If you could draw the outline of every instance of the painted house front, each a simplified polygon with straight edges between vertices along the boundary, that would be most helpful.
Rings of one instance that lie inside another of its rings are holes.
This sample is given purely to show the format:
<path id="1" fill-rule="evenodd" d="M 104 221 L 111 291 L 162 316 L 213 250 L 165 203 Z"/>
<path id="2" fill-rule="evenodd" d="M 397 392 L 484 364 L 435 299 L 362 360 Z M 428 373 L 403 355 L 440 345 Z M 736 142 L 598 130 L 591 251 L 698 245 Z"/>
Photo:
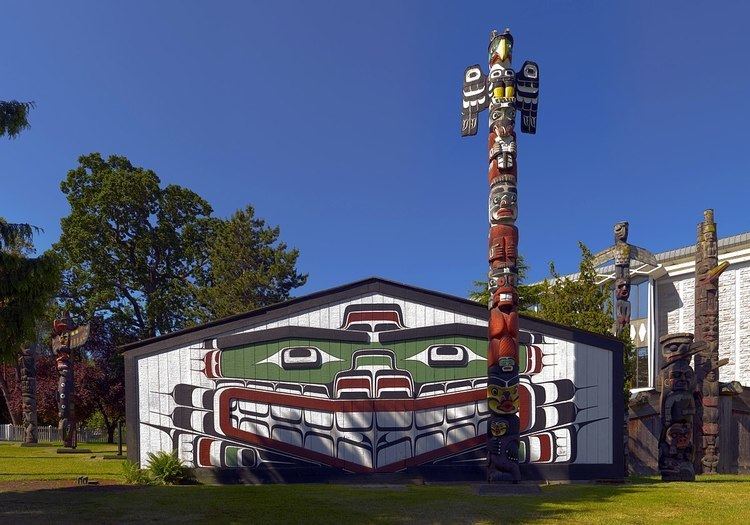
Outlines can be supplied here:
<path id="1" fill-rule="evenodd" d="M 352 474 L 407 473 L 438 479 L 484 479 L 488 411 L 486 370 L 487 309 L 478 303 L 377 278 L 371 278 L 200 326 L 125 346 L 128 456 L 144 466 L 149 452 L 176 450 L 180 458 L 190 466 L 221 472 L 241 472 L 243 478 L 255 481 L 323 480 Z M 612 338 L 522 317 L 520 347 L 521 465 L 526 479 L 614 479 L 622 477 L 622 344 Z"/>

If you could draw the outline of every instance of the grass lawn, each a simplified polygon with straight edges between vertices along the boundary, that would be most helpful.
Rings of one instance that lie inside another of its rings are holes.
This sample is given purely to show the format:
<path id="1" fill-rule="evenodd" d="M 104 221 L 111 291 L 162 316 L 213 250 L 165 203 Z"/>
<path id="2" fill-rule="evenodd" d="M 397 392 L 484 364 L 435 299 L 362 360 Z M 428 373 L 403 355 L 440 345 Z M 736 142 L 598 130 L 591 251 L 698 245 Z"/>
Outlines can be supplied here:
<path id="1" fill-rule="evenodd" d="M 750 476 L 725 476 L 703 477 L 693 483 L 663 483 L 653 478 L 636 478 L 623 485 L 558 485 L 543 487 L 541 495 L 509 496 L 479 496 L 470 485 L 387 486 L 381 487 L 325 485 L 204 486 L 150 487 L 116 486 L 40 488 L 28 480 L 72 479 L 83 474 L 95 479 L 118 479 L 121 461 L 101 460 L 101 454 L 116 451 L 112 446 L 92 445 L 94 459 L 88 455 L 71 457 L 56 454 L 54 447 L 24 448 L 3 443 L 0 447 L 0 494 L 0 518 L 8 522 L 33 521 L 114 523 L 152 521 L 181 523 L 192 522 L 247 523 L 505 523 L 509 522 L 630 523 L 746 523 L 750 514 Z M 47 481 L 47 486 L 64 482 Z"/>
<path id="2" fill-rule="evenodd" d="M 122 461 L 101 459 L 104 454 L 117 454 L 117 445 L 105 444 L 80 444 L 79 448 L 91 449 L 91 454 L 57 454 L 56 449 L 62 445 L 45 443 L 32 447 L 20 447 L 18 443 L 0 442 L 0 482 L 24 480 L 41 480 L 74 479 L 81 475 L 85 475 L 100 479 L 108 479 L 119 480 L 122 470 Z"/>

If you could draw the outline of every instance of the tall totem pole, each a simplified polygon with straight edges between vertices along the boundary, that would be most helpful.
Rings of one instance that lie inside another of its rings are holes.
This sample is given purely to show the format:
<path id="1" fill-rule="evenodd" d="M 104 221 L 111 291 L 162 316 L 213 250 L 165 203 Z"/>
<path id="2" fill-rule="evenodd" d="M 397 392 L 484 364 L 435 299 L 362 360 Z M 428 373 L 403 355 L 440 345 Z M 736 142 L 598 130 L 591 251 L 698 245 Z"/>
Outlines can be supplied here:
<path id="1" fill-rule="evenodd" d="M 52 348 L 56 356 L 56 360 L 59 377 L 58 386 L 59 430 L 65 448 L 76 448 L 76 433 L 74 399 L 74 371 L 71 356 L 72 351 L 81 346 L 87 341 L 89 334 L 89 325 L 75 326 L 67 313 L 63 319 L 56 319 L 53 324 Z"/>
<path id="2" fill-rule="evenodd" d="M 465 71 L 462 95 L 462 136 L 476 135 L 478 126 L 478 114 L 489 107 L 488 159 L 489 163 L 489 266 L 490 314 L 488 334 L 488 377 L 487 400 L 491 415 L 488 426 L 488 481 L 520 481 L 518 458 L 519 431 L 518 354 L 518 304 L 517 281 L 518 231 L 515 225 L 517 217 L 517 177 L 515 121 L 517 109 L 521 112 L 521 130 L 525 133 L 535 134 L 539 83 L 539 70 L 536 63 L 527 60 L 517 74 L 511 67 L 513 42 L 511 32 L 507 29 L 501 34 L 493 30 L 490 35 L 489 52 L 489 76 L 484 75 L 479 64 L 468 67 Z"/>
<path id="3" fill-rule="evenodd" d="M 22 423 L 24 431 L 23 444 L 33 444 L 38 442 L 37 429 L 37 411 L 36 388 L 36 343 L 28 347 L 23 349 L 18 361 L 20 373 L 20 377 L 22 401 Z"/>
<path id="4" fill-rule="evenodd" d="M 719 397 L 720 393 L 719 372 L 720 363 L 718 347 L 719 325 L 719 310 L 718 285 L 719 277 L 730 264 L 725 261 L 718 265 L 718 244 L 716 227 L 712 209 L 704 211 L 704 220 L 698 224 L 695 265 L 695 341 L 704 341 L 707 345 L 694 357 L 698 399 L 695 422 L 695 447 L 699 461 L 696 466 L 708 475 L 717 473 L 719 458 L 718 440 L 719 428 Z"/>

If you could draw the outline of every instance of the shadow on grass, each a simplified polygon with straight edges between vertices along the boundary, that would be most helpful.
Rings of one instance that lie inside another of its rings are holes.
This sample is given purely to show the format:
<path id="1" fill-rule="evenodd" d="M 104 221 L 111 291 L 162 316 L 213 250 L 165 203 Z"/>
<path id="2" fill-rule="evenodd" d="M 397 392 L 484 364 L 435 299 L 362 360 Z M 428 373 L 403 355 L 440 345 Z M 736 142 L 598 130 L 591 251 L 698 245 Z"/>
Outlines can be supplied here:
<path id="1" fill-rule="evenodd" d="M 613 500 L 649 492 L 658 481 L 646 478 L 633 483 L 618 485 L 560 485 L 544 487 L 541 494 L 517 496 L 477 495 L 473 487 L 468 485 L 439 485 L 395 487 L 391 488 L 341 485 L 300 485 L 147 487 L 115 486 L 48 488 L 0 492 L 0 516 L 12 522 L 30 518 L 66 522 L 136 522 L 140 521 L 187 522 L 227 522 L 248 521 L 266 523 L 498 523 L 563 520 L 580 521 L 582 516 L 597 515 L 600 520 L 607 520 L 608 515 L 604 510 Z M 608 519 L 617 521 L 617 514 Z"/>

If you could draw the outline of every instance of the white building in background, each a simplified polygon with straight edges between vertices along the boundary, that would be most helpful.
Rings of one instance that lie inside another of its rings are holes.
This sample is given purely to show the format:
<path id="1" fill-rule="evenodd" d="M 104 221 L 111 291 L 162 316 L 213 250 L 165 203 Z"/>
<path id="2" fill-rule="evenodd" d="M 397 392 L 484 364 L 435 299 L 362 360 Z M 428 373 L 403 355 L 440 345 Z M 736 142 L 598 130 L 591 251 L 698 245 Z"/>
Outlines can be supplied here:
<path id="1" fill-rule="evenodd" d="M 660 364 L 659 338 L 666 333 L 694 332 L 694 299 L 695 245 L 655 254 L 657 266 L 631 264 L 632 285 L 630 299 L 632 307 L 631 316 L 631 337 L 636 344 L 637 352 L 636 390 L 656 387 Z M 728 261 L 731 266 L 720 276 L 719 305 L 719 345 L 720 359 L 727 358 L 730 362 L 720 369 L 721 382 L 737 380 L 745 386 L 750 386 L 750 231 L 741 234 L 718 239 L 719 262 Z M 600 283 L 613 280 L 612 267 L 600 268 Z"/>

